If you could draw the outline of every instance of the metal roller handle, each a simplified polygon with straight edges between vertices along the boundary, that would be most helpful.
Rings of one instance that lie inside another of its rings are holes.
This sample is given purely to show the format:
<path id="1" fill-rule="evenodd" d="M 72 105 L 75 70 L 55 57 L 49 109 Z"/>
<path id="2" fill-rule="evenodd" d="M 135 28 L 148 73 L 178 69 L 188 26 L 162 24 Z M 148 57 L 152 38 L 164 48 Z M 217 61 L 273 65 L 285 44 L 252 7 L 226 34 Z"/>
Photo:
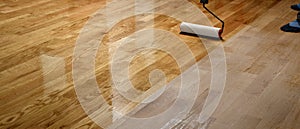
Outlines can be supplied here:
<path id="1" fill-rule="evenodd" d="M 208 4 L 208 0 L 200 0 L 200 4 L 201 2 L 203 4 L 203 8 L 204 8 L 211 14 L 221 22 L 222 24 L 221 32 L 220 32 L 221 34 L 224 30 L 224 28 L 225 24 L 223 20 L 221 19 L 206 7 L 205 4 Z"/>

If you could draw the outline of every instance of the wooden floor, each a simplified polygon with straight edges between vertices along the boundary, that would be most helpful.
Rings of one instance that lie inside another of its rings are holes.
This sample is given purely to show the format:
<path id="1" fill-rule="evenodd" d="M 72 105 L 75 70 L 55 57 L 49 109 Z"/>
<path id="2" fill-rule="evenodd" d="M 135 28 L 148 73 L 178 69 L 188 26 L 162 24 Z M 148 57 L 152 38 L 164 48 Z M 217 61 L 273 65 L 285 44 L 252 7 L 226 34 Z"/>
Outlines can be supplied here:
<path id="1" fill-rule="evenodd" d="M 296 33 L 282 33 L 279 28 L 290 21 L 295 20 L 297 12 L 289 9 L 290 5 L 300 1 L 294 0 L 211 0 L 208 7 L 226 21 L 224 36 L 225 41 L 210 41 L 214 44 L 206 48 L 199 38 L 179 34 L 179 28 L 180 20 L 160 14 L 149 16 L 149 14 L 135 16 L 124 19 L 115 25 L 110 31 L 106 32 L 97 53 L 95 63 L 95 73 L 99 88 L 108 104 L 124 114 L 137 109 L 139 102 L 132 102 L 113 92 L 110 68 L 110 52 L 115 46 L 129 38 L 139 30 L 151 27 L 166 31 L 172 32 L 173 36 L 179 37 L 191 51 L 193 58 L 184 58 L 185 53 L 180 54 L 184 59 L 184 65 L 180 68 L 171 55 L 159 50 L 147 50 L 139 53 L 132 60 L 129 68 L 131 81 L 135 88 L 145 92 L 140 98 L 146 97 L 153 93 L 153 89 L 161 88 L 161 79 L 154 83 L 147 78 L 152 70 L 159 69 L 166 74 L 166 83 L 170 82 L 194 64 L 193 60 L 198 61 L 196 65 L 209 66 L 208 53 L 214 50 L 217 46 L 224 45 L 226 55 L 227 69 L 226 85 L 222 99 L 217 109 L 203 128 L 212 129 L 300 129 L 300 35 Z M 81 30 L 90 17 L 98 10 L 105 7 L 112 0 L 41 0 L 37 1 L 29 0 L 0 0 L 0 128 L 101 128 L 88 117 L 82 108 L 76 96 L 72 73 L 72 63 L 75 44 Z M 199 90 L 199 96 L 189 115 L 171 128 L 195 128 L 192 122 L 200 111 L 208 92 L 208 86 Z M 209 24 L 209 22 L 201 17 L 195 18 L 193 14 L 184 14 L 180 12 L 186 3 L 171 3 L 163 0 L 155 9 L 160 10 L 169 10 L 169 13 L 175 16 L 181 16 L 191 21 Z M 204 12 L 214 26 L 220 26 L 220 23 L 200 7 L 197 0 L 187 0 Z M 201 83 L 205 85 L 210 83 L 209 68 Z M 166 43 L 172 41 L 164 38 L 163 34 L 158 36 L 157 40 Z M 143 23 L 141 28 L 134 28 L 135 20 Z M 126 6 L 131 2 L 125 2 L 124 7 L 118 11 L 125 11 L 132 6 Z M 181 52 L 182 48 L 170 45 L 168 48 Z M 137 116 L 147 109 L 147 105 L 136 114 Z M 109 122 L 113 121 L 112 114 L 108 114 L 111 119 L 102 118 Z M 150 21 L 154 21 L 155 25 L 151 26 Z M 192 7 L 191 10 L 184 10 L 193 12 Z"/>

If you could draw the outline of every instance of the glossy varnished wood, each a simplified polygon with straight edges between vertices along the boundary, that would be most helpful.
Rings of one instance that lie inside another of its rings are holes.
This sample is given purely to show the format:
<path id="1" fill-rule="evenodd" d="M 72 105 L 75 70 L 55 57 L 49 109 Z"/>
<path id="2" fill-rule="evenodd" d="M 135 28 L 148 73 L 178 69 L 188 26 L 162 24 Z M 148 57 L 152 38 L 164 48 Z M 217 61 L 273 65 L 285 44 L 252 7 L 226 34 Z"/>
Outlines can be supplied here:
<path id="1" fill-rule="evenodd" d="M 76 97 L 72 76 L 72 57 L 76 40 L 81 29 L 92 14 L 105 6 L 108 1 L 102 0 L 79 0 L 75 1 L 65 0 L 44 0 L 40 1 L 24 0 L 20 1 L 0 0 L 0 114 L 0 128 L 100 128 L 85 114 Z M 296 12 L 288 9 L 291 4 L 300 2 L 296 0 L 279 1 L 275 0 L 249 0 L 227 0 L 221 1 L 211 0 L 208 7 L 225 20 L 226 26 L 224 35 L 225 39 L 224 44 L 227 59 L 228 71 L 226 88 L 219 107 L 205 127 L 212 129 L 228 128 L 239 129 L 267 129 L 271 128 L 288 129 L 300 129 L 300 93 L 300 70 L 299 66 L 300 60 L 299 34 L 284 33 L 279 30 L 280 26 L 296 18 Z M 121 21 L 105 35 L 97 54 L 95 70 L 99 88 L 103 93 L 106 100 L 111 106 L 113 98 L 121 100 L 117 109 L 126 113 L 134 110 L 138 103 L 131 102 L 118 95 L 113 95 L 111 85 L 109 45 L 136 32 L 133 26 L 134 20 L 145 19 L 148 15 L 140 15 L 135 17 L 130 17 Z M 173 58 L 165 52 L 154 50 L 150 50 L 141 53 L 133 59 L 130 69 L 131 77 L 134 86 L 141 91 L 148 91 L 151 87 L 147 75 L 153 70 L 159 68 L 165 72 L 167 83 L 182 73 Z M 164 15 L 156 14 L 153 19 L 156 28 L 172 32 L 186 42 L 197 60 L 201 65 L 208 66 L 209 62 L 206 49 L 198 38 L 179 34 L 178 25 L 182 22 Z M 173 128 L 193 128 L 193 121 L 200 110 L 207 95 L 207 87 L 199 91 L 199 97 L 190 115 Z M 219 22 L 206 12 L 196 0 L 188 0 L 202 9 L 215 26 L 220 26 Z M 209 71 L 201 83 L 210 84 Z M 184 70 L 193 65 L 188 59 Z M 146 24 L 140 29 L 150 27 Z M 154 55 L 156 57 L 149 60 Z"/>

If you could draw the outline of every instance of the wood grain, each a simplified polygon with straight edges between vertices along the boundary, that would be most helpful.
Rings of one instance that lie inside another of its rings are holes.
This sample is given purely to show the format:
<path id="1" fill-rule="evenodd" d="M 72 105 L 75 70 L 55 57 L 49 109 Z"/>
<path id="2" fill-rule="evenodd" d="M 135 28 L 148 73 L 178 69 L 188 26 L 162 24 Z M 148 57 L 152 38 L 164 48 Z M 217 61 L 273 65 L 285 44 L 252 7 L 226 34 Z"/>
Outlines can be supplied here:
<path id="1" fill-rule="evenodd" d="M 38 1 L 26 0 L 19 1 L 15 0 L 0 0 L 0 128 L 101 128 L 87 116 L 76 97 L 72 76 L 72 59 L 75 43 L 81 30 L 89 18 L 98 10 L 105 7 L 110 0 L 42 0 Z M 227 59 L 227 80 L 224 95 L 218 108 L 205 126 L 209 129 L 231 128 L 236 129 L 300 129 L 300 70 L 300 56 L 299 34 L 284 33 L 280 31 L 279 27 L 295 19 L 297 13 L 289 9 L 290 5 L 300 1 L 294 0 L 287 0 L 283 1 L 275 0 L 225 0 L 221 1 L 211 0 L 208 7 L 218 15 L 225 20 L 224 46 Z M 107 104 L 113 105 L 112 101 L 118 101 L 118 110 L 125 114 L 136 109 L 139 103 L 129 101 L 118 94 L 114 94 L 111 81 L 109 48 L 117 42 L 135 33 L 140 30 L 152 27 L 170 32 L 181 39 L 190 49 L 196 61 L 207 70 L 201 84 L 207 86 L 200 89 L 198 98 L 190 114 L 173 128 L 195 128 L 194 121 L 199 113 L 207 95 L 211 77 L 209 59 L 206 55 L 209 51 L 214 49 L 214 44 L 207 50 L 198 38 L 179 34 L 178 27 L 181 21 L 166 15 L 156 14 L 152 17 L 146 14 L 126 18 L 119 22 L 104 36 L 96 57 L 95 64 L 96 78 Z M 149 50 L 138 54 L 133 59 L 129 68 L 131 81 L 136 89 L 145 92 L 145 97 L 151 95 L 156 85 L 161 86 L 159 81 L 152 85 L 148 78 L 151 71 L 159 68 L 165 73 L 167 83 L 175 78 L 188 68 L 193 65 L 192 60 L 187 59 L 182 72 L 173 57 L 168 53 L 157 50 Z M 168 6 L 169 2 L 162 2 L 161 6 L 155 8 L 159 10 L 167 9 L 172 13 L 180 14 L 180 8 L 175 4 Z M 203 11 L 214 26 L 220 26 L 219 22 L 206 12 L 196 0 L 188 0 Z M 144 115 L 154 107 L 145 105 L 145 108 L 137 110 L 135 116 Z M 142 21 L 140 28 L 135 28 L 135 21 Z M 174 46 L 169 47 L 180 51 L 181 49 Z M 112 114 L 104 114 L 103 120 Z M 154 21 L 154 27 L 149 23 Z"/>

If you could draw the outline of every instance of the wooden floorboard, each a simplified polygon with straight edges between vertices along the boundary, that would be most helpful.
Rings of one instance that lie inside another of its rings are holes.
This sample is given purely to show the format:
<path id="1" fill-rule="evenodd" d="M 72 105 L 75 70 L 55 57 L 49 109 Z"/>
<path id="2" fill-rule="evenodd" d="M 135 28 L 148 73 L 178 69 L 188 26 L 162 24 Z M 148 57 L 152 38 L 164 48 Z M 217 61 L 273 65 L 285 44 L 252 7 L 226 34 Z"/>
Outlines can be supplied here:
<path id="1" fill-rule="evenodd" d="M 183 49 L 177 46 L 168 46 L 168 48 L 176 50 L 184 61 L 184 65 L 181 69 L 172 56 L 165 52 L 157 50 L 149 50 L 139 53 L 133 59 L 129 68 L 131 80 L 135 88 L 146 93 L 140 97 L 140 101 L 150 95 L 163 85 L 159 78 L 154 86 L 148 78 L 152 70 L 159 69 L 165 73 L 167 84 L 195 64 L 193 60 L 197 60 L 199 66 L 209 66 L 209 59 L 206 55 L 220 44 L 224 45 L 226 55 L 227 69 L 226 87 L 221 101 L 217 109 L 205 125 L 197 125 L 193 123 L 201 109 L 208 92 L 210 81 L 211 69 L 207 68 L 202 83 L 207 86 L 200 89 L 197 101 L 192 109 L 190 114 L 180 122 L 176 124 L 171 128 L 191 128 L 204 127 L 208 129 L 300 129 L 300 44 L 300 36 L 296 33 L 282 33 L 279 28 L 290 21 L 295 20 L 297 12 L 289 9 L 290 5 L 299 2 L 299 0 L 225 0 L 221 1 L 211 0 L 208 7 L 225 21 L 224 42 L 212 41 L 213 45 L 206 48 L 199 38 L 179 34 L 179 25 L 181 21 L 172 17 L 160 14 L 151 15 L 147 14 L 129 17 L 119 22 L 105 34 L 95 59 L 95 72 L 100 91 L 108 104 L 124 114 L 134 111 L 137 116 L 147 114 L 147 110 L 164 110 L 151 105 L 140 108 L 139 102 L 131 102 L 119 94 L 115 94 L 112 85 L 110 55 L 114 48 L 124 42 L 139 30 L 153 28 L 170 32 L 175 36 L 184 41 L 191 51 L 193 58 L 186 58 Z M 26 0 L 19 1 L 7 0 L 0 0 L 0 128 L 101 128 L 86 115 L 77 98 L 72 75 L 72 63 L 75 44 L 81 30 L 97 10 L 105 8 L 111 0 L 42 0 L 38 1 Z M 182 3 L 171 3 L 167 1 L 153 0 L 159 3 L 155 10 L 166 10 L 175 16 L 182 16 L 192 21 L 209 24 L 208 20 L 201 17 L 192 17 L 194 13 L 186 14 L 181 12 L 186 5 Z M 214 26 L 222 25 L 203 9 L 197 0 L 186 0 L 202 10 Z M 119 2 L 125 5 L 119 10 L 124 11 L 134 8 L 126 5 L 131 2 Z M 158 41 L 170 42 L 173 40 L 165 40 L 164 34 L 156 36 Z M 104 119 L 109 123 L 113 120 L 104 118 L 114 115 L 102 113 Z M 142 23 L 139 28 L 135 28 L 135 21 Z M 103 110 L 111 110 L 111 107 Z M 117 104 L 112 102 L 117 100 Z"/>

